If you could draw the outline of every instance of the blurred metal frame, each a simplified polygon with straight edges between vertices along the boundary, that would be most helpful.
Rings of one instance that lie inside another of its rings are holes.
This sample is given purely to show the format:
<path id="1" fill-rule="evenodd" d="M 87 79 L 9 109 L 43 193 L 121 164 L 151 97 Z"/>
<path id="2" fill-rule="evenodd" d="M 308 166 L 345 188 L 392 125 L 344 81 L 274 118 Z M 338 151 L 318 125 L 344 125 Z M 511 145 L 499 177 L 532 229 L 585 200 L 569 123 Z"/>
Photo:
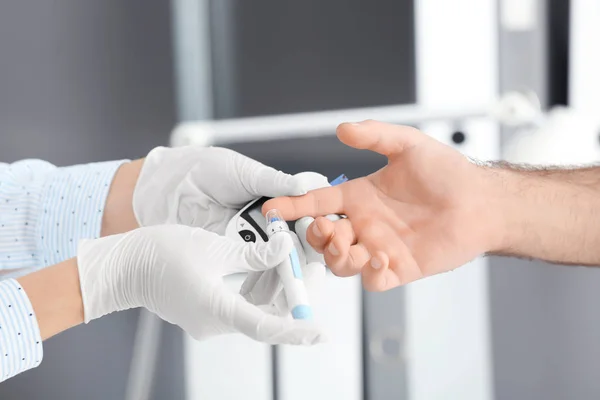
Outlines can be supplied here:
<path id="1" fill-rule="evenodd" d="M 341 123 L 373 119 L 385 122 L 412 125 L 417 125 L 427 122 L 445 120 L 458 120 L 468 118 L 488 116 L 489 109 L 484 107 L 433 109 L 417 105 L 390 105 L 392 106 L 368 107 L 362 108 L 267 116 L 241 118 L 222 120 L 188 121 L 180 123 L 174 130 L 171 137 L 171 146 L 175 147 L 187 145 L 213 145 L 282 139 L 303 138 L 319 136 L 324 136 L 327 132 L 333 134 L 337 125 Z"/>

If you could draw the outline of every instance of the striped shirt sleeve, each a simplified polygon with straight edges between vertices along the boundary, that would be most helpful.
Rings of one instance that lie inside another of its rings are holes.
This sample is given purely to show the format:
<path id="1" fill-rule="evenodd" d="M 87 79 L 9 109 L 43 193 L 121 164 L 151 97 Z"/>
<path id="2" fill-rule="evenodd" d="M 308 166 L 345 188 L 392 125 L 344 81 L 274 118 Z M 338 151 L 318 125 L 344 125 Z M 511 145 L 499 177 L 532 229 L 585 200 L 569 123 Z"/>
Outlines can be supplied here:
<path id="1" fill-rule="evenodd" d="M 126 160 L 87 164 L 59 168 L 42 160 L 23 160 L 15 163 L 0 165 L 0 269 L 3 273 L 0 278 L 17 277 L 44 267 L 55 264 L 75 256 L 78 239 L 93 238 L 100 236 L 103 211 L 113 177 L 118 169 Z"/>
<path id="2" fill-rule="evenodd" d="M 113 161 L 109 162 L 96 163 L 60 168 L 48 181 L 41 200 L 39 223 L 39 247 L 44 256 L 43 265 L 48 266 L 76 256 L 77 244 L 80 239 L 94 239 L 100 236 L 105 203 L 115 173 L 124 161 Z"/>
<path id="3" fill-rule="evenodd" d="M 43 356 L 43 349 L 41 336 L 36 317 L 31 304 L 24 290 L 16 280 L 10 279 L 0 282 L 0 383 L 22 372 L 35 367 L 41 363 Z"/>

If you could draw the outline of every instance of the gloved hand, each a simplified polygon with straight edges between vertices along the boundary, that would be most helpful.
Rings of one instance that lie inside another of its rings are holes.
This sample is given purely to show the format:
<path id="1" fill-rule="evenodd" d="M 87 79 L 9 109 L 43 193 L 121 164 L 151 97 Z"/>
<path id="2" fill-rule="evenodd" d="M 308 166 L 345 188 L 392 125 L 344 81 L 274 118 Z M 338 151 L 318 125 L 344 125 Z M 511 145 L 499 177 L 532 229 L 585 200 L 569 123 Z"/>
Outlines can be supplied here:
<path id="1" fill-rule="evenodd" d="M 240 208 L 257 197 L 298 196 L 306 193 L 309 189 L 302 179 L 281 172 L 231 150 L 217 147 L 188 146 L 179 148 L 170 148 L 158 147 L 151 151 L 146 158 L 135 188 L 133 198 L 133 209 L 139 226 L 149 226 L 163 224 L 180 224 L 199 227 L 224 235 L 227 223 Z"/>
<path id="2" fill-rule="evenodd" d="M 138 229 L 127 233 L 94 240 L 82 240 L 78 249 L 78 264 L 85 323 L 109 313 L 136 307 L 144 307 L 168 322 L 178 325 L 198 340 L 225 333 L 240 332 L 256 340 L 273 344 L 315 344 L 325 340 L 322 331 L 311 322 L 272 315 L 227 288 L 222 277 L 239 272 L 263 271 L 276 266 L 289 255 L 293 241 L 286 235 L 277 235 L 267 243 L 247 243 L 234 241 L 202 229 L 178 225 L 165 225 Z"/>

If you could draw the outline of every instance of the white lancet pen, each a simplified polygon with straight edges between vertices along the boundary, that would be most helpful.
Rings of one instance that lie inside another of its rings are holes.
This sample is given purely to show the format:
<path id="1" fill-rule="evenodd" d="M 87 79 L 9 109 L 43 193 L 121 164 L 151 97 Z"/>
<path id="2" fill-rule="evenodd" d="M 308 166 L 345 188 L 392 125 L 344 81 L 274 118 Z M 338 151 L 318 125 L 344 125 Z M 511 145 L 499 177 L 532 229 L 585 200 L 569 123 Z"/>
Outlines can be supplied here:
<path id="1" fill-rule="evenodd" d="M 289 309 L 294 319 L 312 319 L 312 310 L 309 304 L 307 292 L 303 279 L 299 256 L 295 246 L 290 253 L 289 257 L 276 267 L 282 283 Z M 290 231 L 287 223 L 281 216 L 278 210 L 272 209 L 266 213 L 267 234 L 269 238 L 277 234 L 281 234 L 296 235 Z"/>

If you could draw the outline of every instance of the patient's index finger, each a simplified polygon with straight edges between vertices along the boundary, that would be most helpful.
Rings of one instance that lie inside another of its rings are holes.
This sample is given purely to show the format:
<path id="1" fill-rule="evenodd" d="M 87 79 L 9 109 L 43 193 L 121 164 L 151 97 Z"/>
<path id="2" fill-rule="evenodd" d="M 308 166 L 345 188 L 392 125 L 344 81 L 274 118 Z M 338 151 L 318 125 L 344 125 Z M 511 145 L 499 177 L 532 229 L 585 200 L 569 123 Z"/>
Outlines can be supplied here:
<path id="1" fill-rule="evenodd" d="M 344 204 L 342 184 L 337 186 L 318 189 L 308 192 L 306 195 L 294 197 L 279 197 L 268 201 L 263 205 L 262 210 L 264 214 L 269 210 L 274 209 L 278 209 L 285 220 L 295 220 L 307 216 L 317 217 L 318 216 L 324 216 L 330 214 L 343 214 L 343 204 Z"/>

